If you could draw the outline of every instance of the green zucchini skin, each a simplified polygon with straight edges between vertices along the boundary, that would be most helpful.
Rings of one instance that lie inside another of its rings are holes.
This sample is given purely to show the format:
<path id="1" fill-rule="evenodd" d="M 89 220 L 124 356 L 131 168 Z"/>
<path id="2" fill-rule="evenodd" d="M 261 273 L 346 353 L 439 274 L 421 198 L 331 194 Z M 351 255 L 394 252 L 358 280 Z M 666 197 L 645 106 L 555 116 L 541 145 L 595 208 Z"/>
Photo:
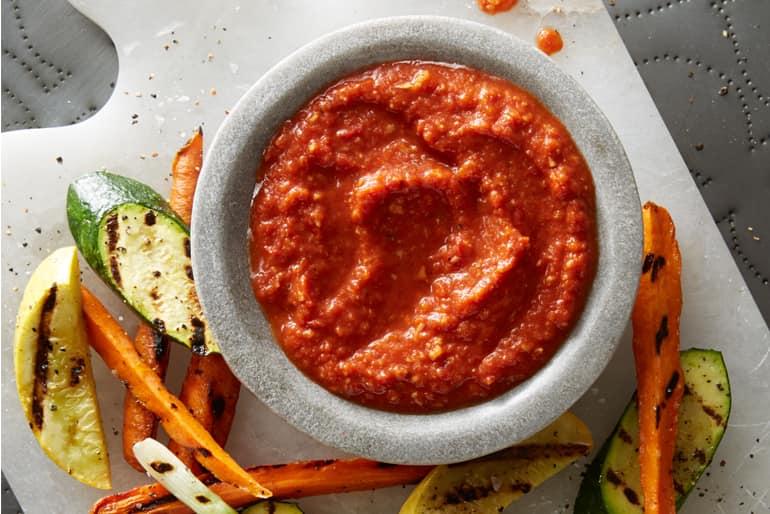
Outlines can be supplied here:
<path id="1" fill-rule="evenodd" d="M 102 220 L 119 205 L 127 203 L 135 203 L 164 213 L 188 233 L 189 229 L 185 224 L 174 212 L 164 198 L 148 186 L 135 180 L 105 171 L 98 171 L 81 176 L 68 187 L 66 208 L 69 227 L 78 248 L 91 268 L 102 277 L 107 277 L 109 272 L 106 263 L 102 261 L 99 250 L 99 231 Z"/>
<path id="2" fill-rule="evenodd" d="M 612 439 L 611 435 L 605 442 L 597 453 L 594 459 L 587 468 L 582 480 L 580 486 L 573 510 L 574 514 L 608 514 L 602 495 L 601 486 L 601 475 L 602 465 L 606 457 Z M 617 431 L 617 426 L 613 431 L 613 436 Z"/>
<path id="3" fill-rule="evenodd" d="M 702 474 L 711 462 L 727 426 L 731 403 L 731 396 L 728 373 L 720 352 L 712 350 L 690 349 L 680 353 L 685 383 L 685 392 L 679 412 L 677 439 L 673 468 L 677 507 L 680 508 Z M 642 498 L 637 455 L 639 440 L 636 395 L 634 394 L 613 432 L 588 468 L 581 484 L 574 508 L 574 514 L 642 514 Z"/>
<path id="4" fill-rule="evenodd" d="M 159 194 L 145 184 L 129 178 L 103 171 L 83 175 L 69 186 L 67 197 L 67 214 L 70 230 L 80 251 L 91 268 L 143 318 L 173 339 L 200 354 L 219 352 L 218 347 L 204 321 L 194 286 L 189 258 L 189 229 Z M 114 241 L 130 232 L 141 235 L 143 229 L 146 233 L 146 248 L 131 254 L 133 247 L 121 247 L 122 254 L 114 253 Z M 142 253 L 152 248 L 159 249 L 166 259 L 146 259 L 142 262 Z M 130 215 L 147 213 L 153 222 L 144 224 L 134 219 L 126 222 L 134 225 L 123 227 Z M 176 245 L 155 236 L 160 229 L 176 237 Z M 131 285 L 123 284 L 117 269 L 124 259 L 128 269 L 121 269 L 121 274 L 132 279 Z M 106 248 L 106 232 L 113 230 L 111 251 Z M 166 295 L 162 298 L 155 296 L 153 301 L 148 301 L 147 295 L 156 295 L 160 289 Z M 170 306 L 175 312 L 174 319 L 167 317 Z M 157 277 L 164 276 L 155 280 L 151 274 L 157 267 Z M 176 282 L 164 277 L 176 276 Z"/>
<path id="5" fill-rule="evenodd" d="M 673 472 L 675 484 L 679 489 L 677 496 L 677 508 L 681 507 L 687 496 L 693 489 L 697 481 L 711 462 L 724 435 L 729 419 L 732 398 L 729 378 L 722 354 L 718 351 L 697 349 L 682 352 L 681 361 L 685 376 L 685 395 L 678 414 L 685 420 L 689 420 L 688 424 L 678 423 L 677 442 Z"/>
<path id="6" fill-rule="evenodd" d="M 305 514 L 298 505 L 294 503 L 274 501 L 267 500 L 269 501 L 263 501 L 250 506 L 241 511 L 241 514 Z"/>

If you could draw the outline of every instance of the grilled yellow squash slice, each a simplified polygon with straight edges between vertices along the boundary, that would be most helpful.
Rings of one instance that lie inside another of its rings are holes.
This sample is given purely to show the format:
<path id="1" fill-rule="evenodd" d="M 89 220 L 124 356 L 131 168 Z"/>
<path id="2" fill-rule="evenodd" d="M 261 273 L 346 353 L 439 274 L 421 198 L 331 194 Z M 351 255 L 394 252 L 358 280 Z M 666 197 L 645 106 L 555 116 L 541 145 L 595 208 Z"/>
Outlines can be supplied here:
<path id="1" fill-rule="evenodd" d="M 458 464 L 436 466 L 413 491 L 400 510 L 400 514 L 445 514 L 474 513 L 483 514 L 500 512 L 513 502 L 590 451 L 592 440 L 589 430 L 579 418 L 567 412 L 547 427 L 528 439 L 512 447 L 482 458 Z"/>
<path id="2" fill-rule="evenodd" d="M 85 484 L 102 489 L 111 489 L 109 460 L 97 402 L 88 344 L 81 309 L 80 275 L 76 247 L 68 247 L 57 250 L 43 261 L 32 275 L 23 295 L 16 322 L 14 342 L 15 373 L 19 397 L 30 427 L 45 453 L 60 467 L 73 477 Z"/>

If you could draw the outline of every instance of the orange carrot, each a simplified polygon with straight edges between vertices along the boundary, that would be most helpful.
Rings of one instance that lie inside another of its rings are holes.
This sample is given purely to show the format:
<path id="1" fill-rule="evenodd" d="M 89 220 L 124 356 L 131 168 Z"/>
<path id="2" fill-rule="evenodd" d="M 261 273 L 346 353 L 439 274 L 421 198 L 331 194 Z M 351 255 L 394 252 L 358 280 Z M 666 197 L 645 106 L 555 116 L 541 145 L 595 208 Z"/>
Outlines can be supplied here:
<path id="1" fill-rule="evenodd" d="M 282 465 L 270 465 L 251 468 L 247 470 L 253 478 L 271 489 L 276 499 L 296 498 L 336 493 L 359 491 L 415 483 L 419 481 L 431 470 L 433 466 L 417 466 L 391 465 L 363 459 L 326 460 L 298 462 Z M 185 505 L 178 501 L 159 484 L 152 484 L 138 487 L 125 492 L 103 498 L 95 503 L 91 510 L 92 514 L 144 513 L 163 514 L 178 514 L 191 512 Z M 241 507 L 254 501 L 247 494 L 228 484 L 216 481 L 209 475 L 202 475 L 201 480 L 233 507 Z"/>
<path id="2" fill-rule="evenodd" d="M 124 410 L 122 440 L 124 460 L 138 471 L 145 472 L 133 454 L 133 444 L 150 437 L 156 437 L 158 424 L 157 416 L 145 408 L 130 391 L 126 391 L 124 402 Z M 134 346 L 142 360 L 163 380 L 167 370 L 169 355 L 169 343 L 166 337 L 146 324 L 141 324 L 138 329 L 134 341 Z"/>
<path id="3" fill-rule="evenodd" d="M 217 443 L 224 447 L 231 428 L 240 389 L 240 383 L 231 372 L 221 355 L 200 356 L 193 353 L 179 397 L 205 429 L 211 433 Z M 193 136 L 176 155 L 172 165 L 172 181 L 170 199 L 170 205 L 183 220 L 189 224 L 191 219 L 193 200 L 198 178 L 202 165 L 203 132 L 199 128 Z M 197 474 L 202 471 L 195 460 L 192 450 L 172 441 L 168 446 L 181 460 Z"/>
<path id="4" fill-rule="evenodd" d="M 177 153 L 172 162 L 172 183 L 169 204 L 176 213 L 186 224 L 190 225 L 194 194 L 202 164 L 203 136 L 202 128 L 198 128 L 193 135 Z"/>
<path id="5" fill-rule="evenodd" d="M 231 372 L 221 355 L 213 354 L 205 356 L 200 356 L 192 354 L 191 358 L 179 397 L 205 429 L 209 431 L 216 442 L 223 446 L 227 441 L 234 417 L 240 389 L 240 383 Z M 184 447 L 172 441 L 169 447 L 180 459 L 197 474 L 202 471 L 195 460 L 192 449 Z"/>
<path id="6" fill-rule="evenodd" d="M 219 445 L 181 402 L 167 390 L 157 374 L 141 359 L 128 335 L 93 294 L 83 286 L 82 291 L 83 311 L 89 342 L 106 364 L 127 386 L 131 392 L 145 407 L 158 416 L 165 430 L 173 440 L 187 447 L 195 448 L 195 456 L 198 461 L 220 479 L 243 489 L 248 496 L 263 498 L 270 497 L 272 493 L 260 484 L 250 475 Z"/>
<path id="7" fill-rule="evenodd" d="M 681 283 L 681 260 L 672 219 L 666 209 L 649 202 L 643 206 L 644 240 L 644 254 L 643 271 L 632 316 L 634 352 L 638 387 L 639 426 L 640 440 L 639 457 L 645 514 L 675 514 L 675 492 L 671 473 L 676 437 L 678 409 L 683 393 L 683 376 L 679 355 L 679 325 L 682 302 Z"/>

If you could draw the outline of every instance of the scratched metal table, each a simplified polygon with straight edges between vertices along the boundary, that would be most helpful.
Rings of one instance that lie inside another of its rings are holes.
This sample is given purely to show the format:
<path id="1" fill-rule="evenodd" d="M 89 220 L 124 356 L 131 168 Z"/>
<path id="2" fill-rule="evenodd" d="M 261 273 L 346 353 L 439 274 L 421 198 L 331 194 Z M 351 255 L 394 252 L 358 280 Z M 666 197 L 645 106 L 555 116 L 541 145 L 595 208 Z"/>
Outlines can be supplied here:
<path id="1" fill-rule="evenodd" d="M 605 0 L 611 15 L 687 164 L 764 317 L 770 317 L 770 109 L 770 1 L 728 0 Z M 108 37 L 63 0 L 7 0 L 2 3 L 2 131 L 78 123 L 95 112 L 109 99 L 117 72 L 117 57 Z M 15 513 L 21 511 L 3 477 L 2 513 Z"/>

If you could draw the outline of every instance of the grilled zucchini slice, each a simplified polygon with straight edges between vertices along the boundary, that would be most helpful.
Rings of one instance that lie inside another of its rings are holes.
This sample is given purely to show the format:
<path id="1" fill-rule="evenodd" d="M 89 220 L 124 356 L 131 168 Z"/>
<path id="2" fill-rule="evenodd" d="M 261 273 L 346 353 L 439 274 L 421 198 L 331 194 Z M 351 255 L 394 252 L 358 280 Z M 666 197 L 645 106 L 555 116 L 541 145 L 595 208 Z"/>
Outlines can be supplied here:
<path id="1" fill-rule="evenodd" d="M 81 177 L 70 185 L 67 200 L 67 212 L 70 229 L 79 249 L 92 269 L 109 285 L 141 316 L 158 330 L 200 355 L 220 351 L 203 316 L 196 291 L 192 272 L 189 229 L 160 195 L 147 186 L 135 180 L 107 172 L 94 172 Z"/>
<path id="2" fill-rule="evenodd" d="M 731 401 L 729 378 L 721 353 L 713 350 L 689 349 L 680 354 L 685 383 L 685 392 L 680 406 L 673 469 L 674 486 L 677 494 L 677 509 L 681 506 L 699 478 L 712 460 L 726 428 L 730 411 Z M 588 469 L 580 488 L 574 510 L 575 514 L 641 514 L 643 501 L 637 452 L 639 443 L 637 406 L 635 396 L 630 402 L 613 433 Z"/>
<path id="3" fill-rule="evenodd" d="M 29 425 L 40 445 L 51 460 L 73 477 L 87 485 L 102 489 L 111 489 L 110 467 L 93 378 L 88 342 L 82 315 L 81 293 L 77 249 L 73 246 L 55 251 L 38 266 L 27 285 L 19 308 L 14 335 L 14 362 L 18 394 Z"/>

